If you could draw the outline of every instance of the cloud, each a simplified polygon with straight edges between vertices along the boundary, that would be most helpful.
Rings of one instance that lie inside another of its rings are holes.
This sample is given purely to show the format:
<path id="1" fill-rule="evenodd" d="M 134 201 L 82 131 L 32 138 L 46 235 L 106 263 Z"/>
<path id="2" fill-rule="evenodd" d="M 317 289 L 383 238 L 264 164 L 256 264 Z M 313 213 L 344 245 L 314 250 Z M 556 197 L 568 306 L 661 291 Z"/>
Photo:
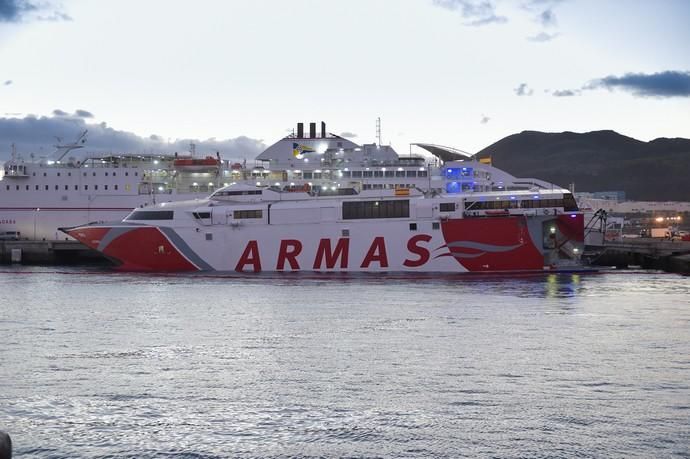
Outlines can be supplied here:
<path id="1" fill-rule="evenodd" d="M 85 110 L 79 109 L 77 109 L 73 115 L 82 118 L 92 118 L 95 116 L 90 112 Z"/>
<path id="2" fill-rule="evenodd" d="M 56 8 L 47 1 L 38 2 L 33 0 L 0 0 L 0 22 L 18 23 L 28 19 L 32 19 L 49 21 L 72 20 L 70 16 L 65 13 L 55 9 L 47 16 L 38 14 L 44 10 Z"/>
<path id="3" fill-rule="evenodd" d="M 175 139 L 168 143 L 161 136 L 155 135 L 142 137 L 130 132 L 113 129 L 105 123 L 89 123 L 83 118 L 68 116 L 39 116 L 29 115 L 21 118 L 0 117 L 0 158 L 9 158 L 10 144 L 15 143 L 18 152 L 26 158 L 31 152 L 39 156 L 49 155 L 54 149 L 55 137 L 60 137 L 67 141 L 72 141 L 81 131 L 88 130 L 85 152 L 141 153 L 146 152 L 172 153 L 189 151 L 189 143 L 195 143 L 198 154 L 215 154 L 216 151 L 220 152 L 222 157 L 230 159 L 253 158 L 266 148 L 262 141 L 243 136 L 225 139 Z"/>
<path id="4" fill-rule="evenodd" d="M 605 88 L 611 90 L 618 89 L 632 93 L 635 97 L 655 97 L 659 98 L 680 97 L 690 97 L 690 71 L 665 71 L 651 74 L 635 73 L 628 73 L 620 77 L 611 75 L 600 79 L 595 80 L 586 85 L 583 89 L 590 89 Z"/>
<path id="5" fill-rule="evenodd" d="M 563 0 L 530 0 L 522 4 L 522 8 L 533 14 L 533 20 L 539 24 L 543 28 L 556 28 L 558 23 L 554 9 L 560 2 L 561 4 Z M 545 31 L 541 31 L 540 33 L 527 37 L 529 41 L 540 43 L 550 41 L 559 36 L 559 33 L 549 33 Z"/>
<path id="6" fill-rule="evenodd" d="M 507 22 L 507 17 L 496 15 L 495 6 L 492 0 L 433 0 L 433 4 L 440 7 L 453 11 L 459 11 L 463 18 L 467 20 L 465 25 L 474 26 L 480 26 L 495 23 L 503 23 Z"/>
<path id="7" fill-rule="evenodd" d="M 542 26 L 547 27 L 551 27 L 556 26 L 557 23 L 555 14 L 552 9 L 547 9 L 543 11 L 538 15 L 538 20 Z"/>
<path id="8" fill-rule="evenodd" d="M 550 41 L 554 39 L 560 35 L 559 33 L 554 33 L 550 34 L 546 32 L 541 32 L 537 34 L 536 35 L 527 37 L 528 41 L 539 42 L 546 42 Z"/>
<path id="9" fill-rule="evenodd" d="M 12 84 L 14 82 L 11 80 L 6 80 L 3 84 L 4 86 L 8 86 Z"/>
<path id="10" fill-rule="evenodd" d="M 69 114 L 68 113 L 64 111 L 59 109 L 56 109 L 51 113 L 55 116 L 62 117 L 69 116 Z"/>
<path id="11" fill-rule="evenodd" d="M 581 90 L 557 90 L 553 91 L 552 95 L 556 97 L 567 97 L 576 96 L 581 94 Z"/>
<path id="12" fill-rule="evenodd" d="M 526 83 L 521 83 L 518 87 L 514 89 L 514 92 L 519 96 L 530 96 L 533 94 L 533 90 L 531 88 L 530 89 Z"/>
<path id="13" fill-rule="evenodd" d="M 342 132 L 340 135 L 340 137 L 349 138 L 353 138 L 357 137 L 357 134 L 355 133 L 350 132 L 346 131 L 347 132 Z"/>
<path id="14" fill-rule="evenodd" d="M 480 124 L 487 124 L 490 120 L 491 118 L 483 114 L 480 120 Z"/>

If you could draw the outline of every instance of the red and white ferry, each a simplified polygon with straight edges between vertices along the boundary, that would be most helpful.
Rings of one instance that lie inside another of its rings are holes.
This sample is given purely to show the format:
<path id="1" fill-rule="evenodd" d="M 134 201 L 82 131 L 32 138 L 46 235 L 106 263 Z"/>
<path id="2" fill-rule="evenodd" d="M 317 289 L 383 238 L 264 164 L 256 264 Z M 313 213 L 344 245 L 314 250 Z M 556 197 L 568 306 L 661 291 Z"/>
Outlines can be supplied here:
<path id="1" fill-rule="evenodd" d="M 236 184 L 216 190 L 208 199 L 160 204 L 131 212 L 123 221 L 113 224 L 92 224 L 61 230 L 116 262 L 121 270 L 161 272 L 180 271 L 226 271 L 249 272 L 274 271 L 410 272 L 503 272 L 577 269 L 584 244 L 584 220 L 571 193 L 564 189 L 479 192 L 468 194 L 439 194 L 412 189 L 358 191 L 348 188 L 316 192 L 304 190 L 287 191 L 278 187 L 263 188 L 246 184 Z"/>

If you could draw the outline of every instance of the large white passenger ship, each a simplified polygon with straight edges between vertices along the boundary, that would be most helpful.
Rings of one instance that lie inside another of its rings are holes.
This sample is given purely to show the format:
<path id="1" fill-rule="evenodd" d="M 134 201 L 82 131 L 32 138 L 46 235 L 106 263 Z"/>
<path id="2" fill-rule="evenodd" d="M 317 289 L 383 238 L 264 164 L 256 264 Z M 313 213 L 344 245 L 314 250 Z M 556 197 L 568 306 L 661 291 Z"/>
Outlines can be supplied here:
<path id="1" fill-rule="evenodd" d="M 358 191 L 350 188 L 314 191 L 285 191 L 279 187 L 263 188 L 242 183 L 219 189 L 207 199 L 157 205 L 135 210 L 120 223 L 87 225 L 62 229 L 68 234 L 114 261 L 124 271 L 226 271 L 249 272 L 273 271 L 414 272 L 498 272 L 564 270 L 576 269 L 584 246 L 584 221 L 572 195 L 567 190 L 478 192 L 462 194 L 439 194 L 411 189 Z"/>
<path id="2" fill-rule="evenodd" d="M 84 134 L 72 144 L 58 145 L 55 153 L 49 158 L 24 159 L 16 155 L 4 165 L 0 179 L 0 235 L 24 239 L 51 240 L 66 237 L 57 229 L 90 222 L 119 221 L 134 208 L 142 208 L 160 203 L 203 198 L 218 189 L 232 184 L 241 183 L 264 187 L 271 186 L 287 191 L 307 190 L 317 193 L 324 189 L 354 188 L 359 191 L 376 190 L 419 189 L 436 193 L 459 194 L 520 189 L 547 190 L 555 188 L 551 184 L 535 179 L 519 179 L 490 165 L 474 160 L 472 155 L 451 148 L 428 144 L 413 144 L 433 154 L 430 159 L 417 155 L 399 155 L 392 147 L 375 143 L 360 145 L 327 131 L 323 122 L 318 133 L 316 123 L 310 123 L 306 133 L 303 123 L 298 123 L 296 131 L 267 148 L 250 164 L 222 160 L 218 153 L 197 158 L 193 151 L 188 154 L 102 154 L 84 153 Z"/>

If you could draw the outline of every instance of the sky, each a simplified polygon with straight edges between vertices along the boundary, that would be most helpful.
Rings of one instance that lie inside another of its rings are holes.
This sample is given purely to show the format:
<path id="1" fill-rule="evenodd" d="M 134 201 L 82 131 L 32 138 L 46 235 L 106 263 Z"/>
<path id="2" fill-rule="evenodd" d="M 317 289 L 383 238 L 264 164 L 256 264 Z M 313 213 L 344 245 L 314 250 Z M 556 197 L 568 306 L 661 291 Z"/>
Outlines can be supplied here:
<path id="1" fill-rule="evenodd" d="M 381 117 L 382 141 L 407 154 L 410 142 L 429 142 L 475 152 L 504 137 L 524 130 L 584 132 L 609 128 L 643 141 L 661 137 L 690 137 L 690 0 L 199 0 L 191 3 L 172 0 L 0 0 L 0 158 L 7 157 L 13 141 L 20 152 L 49 152 L 55 136 L 71 138 L 88 128 L 90 148 L 118 151 L 179 150 L 194 140 L 202 151 L 220 150 L 224 157 L 250 158 L 294 129 L 297 122 L 325 121 L 330 132 L 346 135 L 359 144 L 376 141 L 376 119 Z"/>

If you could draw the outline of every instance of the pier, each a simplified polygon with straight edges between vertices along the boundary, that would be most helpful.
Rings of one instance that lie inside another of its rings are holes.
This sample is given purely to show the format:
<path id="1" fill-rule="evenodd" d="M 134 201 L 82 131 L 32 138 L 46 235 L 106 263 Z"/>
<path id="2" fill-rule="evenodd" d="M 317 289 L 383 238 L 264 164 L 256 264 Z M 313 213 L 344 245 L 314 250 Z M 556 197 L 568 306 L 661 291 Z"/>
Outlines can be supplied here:
<path id="1" fill-rule="evenodd" d="M 69 265 L 80 264 L 89 264 L 101 262 L 107 262 L 101 254 L 76 241 L 45 241 L 14 240 L 10 241 L 0 241 L 0 263 L 7 264 L 14 263 L 34 265 L 40 265 L 63 264 Z"/>
<path id="2" fill-rule="evenodd" d="M 607 241 L 600 244 L 586 246 L 584 257 L 589 263 L 596 266 L 615 266 L 619 268 L 626 268 L 630 266 L 639 266 L 645 269 L 657 269 L 669 272 L 686 274 L 690 273 L 690 242 L 674 240 L 647 238 L 631 238 L 618 241 Z"/>

